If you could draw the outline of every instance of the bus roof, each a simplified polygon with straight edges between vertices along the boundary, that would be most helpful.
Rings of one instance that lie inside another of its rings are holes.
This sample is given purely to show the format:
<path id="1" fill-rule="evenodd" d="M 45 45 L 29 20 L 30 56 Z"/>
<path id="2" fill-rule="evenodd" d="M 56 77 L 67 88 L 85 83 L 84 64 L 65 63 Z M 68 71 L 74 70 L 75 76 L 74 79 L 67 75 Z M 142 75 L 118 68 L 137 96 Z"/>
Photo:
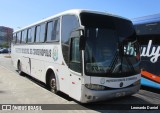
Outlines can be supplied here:
<path id="1" fill-rule="evenodd" d="M 58 17 L 63 16 L 61 15 L 72 14 L 78 15 L 82 12 L 94 13 L 99 14 L 111 16 L 120 18 L 131 21 L 129 19 L 116 15 L 110 13 L 95 11 L 83 9 L 71 9 L 73 10 L 68 10 L 58 14 L 51 16 L 37 22 L 32 24 L 20 29 L 15 31 L 14 33 L 22 30 L 33 26 L 41 23 L 52 19 Z"/>
<path id="2" fill-rule="evenodd" d="M 138 24 L 152 23 L 155 22 L 160 22 L 160 13 L 158 14 L 150 15 L 136 18 L 132 19 L 133 24 L 137 25 Z"/>

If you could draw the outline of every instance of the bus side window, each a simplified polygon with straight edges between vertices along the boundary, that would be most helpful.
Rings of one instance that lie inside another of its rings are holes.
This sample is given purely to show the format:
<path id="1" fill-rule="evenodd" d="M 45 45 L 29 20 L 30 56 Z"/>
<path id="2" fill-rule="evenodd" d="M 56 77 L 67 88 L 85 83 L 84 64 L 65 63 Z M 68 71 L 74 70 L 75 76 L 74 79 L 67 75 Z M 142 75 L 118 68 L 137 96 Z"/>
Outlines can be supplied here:
<path id="1" fill-rule="evenodd" d="M 53 40 L 59 41 L 60 33 L 60 23 L 59 19 L 55 19 L 57 20 L 54 20 L 54 24 L 53 33 Z"/>
<path id="2" fill-rule="evenodd" d="M 20 44 L 21 40 L 21 32 L 18 32 L 17 35 L 17 42 L 15 43 Z"/>
<path id="3" fill-rule="evenodd" d="M 22 36 L 21 43 L 26 43 L 27 33 L 27 29 L 23 31 L 22 32 Z"/>
<path id="4" fill-rule="evenodd" d="M 27 38 L 27 43 L 31 43 L 31 28 L 28 29 Z"/>
<path id="5" fill-rule="evenodd" d="M 47 24 L 43 23 L 40 25 L 40 31 L 39 42 L 44 42 L 45 38 L 46 25 Z"/>
<path id="6" fill-rule="evenodd" d="M 47 36 L 46 40 L 47 42 L 51 42 L 53 38 L 53 21 L 49 21 L 51 22 L 47 22 Z"/>
<path id="7" fill-rule="evenodd" d="M 47 37 L 46 41 L 48 42 L 59 41 L 60 35 L 60 22 L 59 18 L 57 19 L 56 19 L 53 21 L 48 22 L 47 25 L 47 32 L 46 35 L 47 33 Z"/>
<path id="8" fill-rule="evenodd" d="M 72 31 L 80 26 L 79 23 L 78 18 L 76 16 L 72 15 L 64 15 L 62 18 L 62 23 L 61 36 L 62 50 L 64 59 L 67 65 L 69 64 L 69 63 L 68 59 L 69 61 L 68 55 L 69 57 L 69 42 L 70 36 Z"/>
<path id="9" fill-rule="evenodd" d="M 35 26 L 31 28 L 31 43 L 35 42 L 35 29 L 36 27 Z"/>
<path id="10" fill-rule="evenodd" d="M 46 25 L 47 24 L 43 23 L 42 24 L 37 26 L 36 29 L 36 37 L 35 42 L 44 42 L 45 38 Z"/>
<path id="11" fill-rule="evenodd" d="M 36 35 L 35 39 L 36 37 L 35 42 L 39 42 L 40 40 L 39 41 L 40 33 L 40 25 L 38 26 L 36 26 Z"/>
<path id="12" fill-rule="evenodd" d="M 71 32 L 75 29 L 79 27 L 79 25 L 78 18 L 76 16 L 72 15 L 66 15 L 62 17 L 62 43 L 69 44 L 69 39 Z"/>
<path id="13" fill-rule="evenodd" d="M 33 43 L 35 39 L 35 27 L 30 28 L 28 29 L 27 42 L 29 43 Z"/>

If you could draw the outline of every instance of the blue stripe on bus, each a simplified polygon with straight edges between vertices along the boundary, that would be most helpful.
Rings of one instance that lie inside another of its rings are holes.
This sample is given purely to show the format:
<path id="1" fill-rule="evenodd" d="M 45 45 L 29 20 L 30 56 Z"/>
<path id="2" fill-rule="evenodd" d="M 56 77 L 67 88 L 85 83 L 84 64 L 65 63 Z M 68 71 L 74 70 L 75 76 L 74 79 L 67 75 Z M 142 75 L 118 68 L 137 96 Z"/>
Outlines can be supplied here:
<path id="1" fill-rule="evenodd" d="M 142 85 L 151 87 L 160 89 L 160 84 L 157 83 L 148 79 L 142 77 L 141 79 L 141 83 Z"/>

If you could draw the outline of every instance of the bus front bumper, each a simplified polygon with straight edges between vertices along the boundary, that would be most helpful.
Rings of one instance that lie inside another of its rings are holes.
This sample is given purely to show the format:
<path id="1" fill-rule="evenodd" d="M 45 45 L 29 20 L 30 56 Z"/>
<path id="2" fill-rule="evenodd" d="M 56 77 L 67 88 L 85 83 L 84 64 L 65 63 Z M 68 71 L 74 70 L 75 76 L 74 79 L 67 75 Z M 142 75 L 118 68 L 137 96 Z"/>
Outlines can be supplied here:
<path id="1" fill-rule="evenodd" d="M 119 89 L 113 90 L 105 90 L 101 91 L 95 90 L 91 90 L 87 88 L 83 85 L 82 86 L 82 92 L 83 90 L 81 98 L 81 103 L 85 103 L 94 102 L 107 100 L 119 97 L 121 97 L 134 94 L 138 92 L 140 88 L 141 85 L 139 84 L 137 85 L 132 87 Z"/>

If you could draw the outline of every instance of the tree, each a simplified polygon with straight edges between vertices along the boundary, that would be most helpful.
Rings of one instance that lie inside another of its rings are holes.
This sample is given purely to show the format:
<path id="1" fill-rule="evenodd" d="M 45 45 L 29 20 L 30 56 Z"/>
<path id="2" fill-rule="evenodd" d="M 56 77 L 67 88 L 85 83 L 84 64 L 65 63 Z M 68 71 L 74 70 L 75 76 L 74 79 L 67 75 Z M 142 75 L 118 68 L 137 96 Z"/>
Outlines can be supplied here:
<path id="1" fill-rule="evenodd" d="M 6 42 L 4 42 L 0 45 L 4 48 L 9 48 L 10 47 L 8 43 Z"/>
<path id="2" fill-rule="evenodd" d="M 7 42 L 3 44 L 5 46 L 10 47 L 11 45 L 12 38 L 13 32 L 13 30 L 11 29 L 5 29 L 6 35 L 4 36 L 4 40 Z M 7 46 L 7 45 L 8 45 L 9 46 Z"/>

